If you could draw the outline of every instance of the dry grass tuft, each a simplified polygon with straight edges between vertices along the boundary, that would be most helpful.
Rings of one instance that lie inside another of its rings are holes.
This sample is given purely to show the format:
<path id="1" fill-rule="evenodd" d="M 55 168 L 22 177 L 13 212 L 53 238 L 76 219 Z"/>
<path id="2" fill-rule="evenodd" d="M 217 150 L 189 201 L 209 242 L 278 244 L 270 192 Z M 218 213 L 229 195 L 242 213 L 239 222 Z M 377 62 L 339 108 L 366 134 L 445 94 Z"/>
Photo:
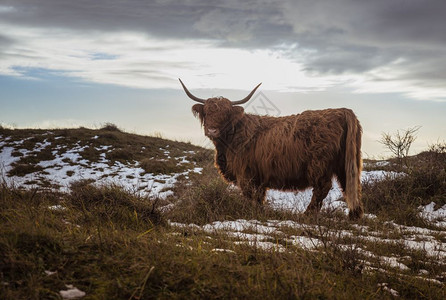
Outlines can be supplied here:
<path id="1" fill-rule="evenodd" d="M 86 219 L 94 218 L 98 218 L 105 222 L 117 224 L 123 223 L 127 226 L 138 226 L 142 224 L 145 226 L 148 224 L 157 225 L 165 224 L 166 221 L 158 210 L 157 207 L 158 202 L 138 195 L 125 190 L 121 187 L 115 184 L 105 185 L 99 187 L 92 184 L 89 180 L 74 182 L 71 186 L 71 192 L 68 201 L 72 205 L 81 211 Z"/>

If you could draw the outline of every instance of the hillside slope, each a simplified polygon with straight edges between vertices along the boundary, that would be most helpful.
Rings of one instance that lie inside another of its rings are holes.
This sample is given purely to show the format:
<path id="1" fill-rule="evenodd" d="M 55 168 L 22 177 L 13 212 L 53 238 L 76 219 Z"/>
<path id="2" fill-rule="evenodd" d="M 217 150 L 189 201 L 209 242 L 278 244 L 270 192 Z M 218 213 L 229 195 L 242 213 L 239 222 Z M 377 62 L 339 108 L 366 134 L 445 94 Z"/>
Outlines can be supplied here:
<path id="1" fill-rule="evenodd" d="M 136 135 L 122 132 L 112 125 L 99 130 L 81 129 L 43 130 L 0 130 L 0 167 L 4 179 L 18 186 L 59 188 L 63 191 L 68 191 L 70 183 L 80 180 L 92 180 L 98 183 L 118 183 L 124 187 L 154 196 L 166 197 L 170 193 L 169 188 L 181 177 L 187 178 L 190 173 L 200 173 L 203 169 L 196 164 L 201 157 L 211 158 L 211 151 L 186 143 L 171 141 L 160 138 Z"/>
<path id="2" fill-rule="evenodd" d="M 213 151 L 185 143 L 125 133 L 110 125 L 102 129 L 20 130 L 0 129 L 0 159 L 2 179 L 0 185 L 0 299 L 61 299 L 71 293 L 87 299 L 216 298 L 390 298 L 394 297 L 444 299 L 446 278 L 446 191 L 444 155 L 423 154 L 412 169 L 396 168 L 391 161 L 367 161 L 362 177 L 365 218 L 355 223 L 348 221 L 345 204 L 336 181 L 324 203 L 323 212 L 316 218 L 305 217 L 302 213 L 311 198 L 311 189 L 299 192 L 268 191 L 268 205 L 260 208 L 245 200 L 237 189 L 221 180 L 212 163 Z"/>

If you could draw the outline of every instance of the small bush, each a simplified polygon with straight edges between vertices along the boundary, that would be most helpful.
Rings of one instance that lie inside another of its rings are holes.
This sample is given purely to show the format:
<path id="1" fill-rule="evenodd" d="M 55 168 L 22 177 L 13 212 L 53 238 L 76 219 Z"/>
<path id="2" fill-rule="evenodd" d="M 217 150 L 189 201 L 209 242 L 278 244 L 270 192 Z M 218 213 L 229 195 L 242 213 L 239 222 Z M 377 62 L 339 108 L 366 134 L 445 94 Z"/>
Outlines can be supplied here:
<path id="1" fill-rule="evenodd" d="M 112 123 L 108 122 L 104 124 L 100 129 L 101 130 L 107 131 L 122 132 L 118 127 L 118 126 Z"/>

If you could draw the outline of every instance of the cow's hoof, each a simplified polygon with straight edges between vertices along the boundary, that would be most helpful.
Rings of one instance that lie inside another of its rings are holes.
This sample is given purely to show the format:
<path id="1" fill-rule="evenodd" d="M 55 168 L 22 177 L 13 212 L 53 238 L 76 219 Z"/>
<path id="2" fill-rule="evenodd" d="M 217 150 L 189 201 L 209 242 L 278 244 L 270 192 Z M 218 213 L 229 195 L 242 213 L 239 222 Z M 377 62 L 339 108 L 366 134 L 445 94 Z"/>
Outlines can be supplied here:
<path id="1" fill-rule="evenodd" d="M 358 206 L 358 207 L 354 209 L 349 211 L 349 219 L 352 221 L 356 221 L 360 219 L 363 215 L 363 208 L 360 206 Z"/>
<path id="2" fill-rule="evenodd" d="M 305 212 L 304 211 L 304 216 L 310 220 L 311 221 L 317 221 L 319 216 L 319 211 L 316 209 L 311 208 L 307 208 Z"/>

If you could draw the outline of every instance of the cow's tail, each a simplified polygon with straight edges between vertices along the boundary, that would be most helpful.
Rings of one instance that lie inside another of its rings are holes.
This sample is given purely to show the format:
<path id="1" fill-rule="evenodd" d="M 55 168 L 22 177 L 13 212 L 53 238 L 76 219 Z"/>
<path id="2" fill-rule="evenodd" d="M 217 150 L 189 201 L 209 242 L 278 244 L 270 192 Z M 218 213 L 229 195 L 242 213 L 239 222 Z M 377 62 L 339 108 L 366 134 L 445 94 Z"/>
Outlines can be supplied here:
<path id="1" fill-rule="evenodd" d="M 349 215 L 350 219 L 358 219 L 362 217 L 363 213 L 363 206 L 361 200 L 361 188 L 360 179 L 362 166 L 361 153 L 361 141 L 362 129 L 356 117 L 352 111 L 348 111 L 346 114 L 347 130 L 346 136 L 345 161 L 345 173 L 346 177 L 345 196 L 349 211 Z"/>

